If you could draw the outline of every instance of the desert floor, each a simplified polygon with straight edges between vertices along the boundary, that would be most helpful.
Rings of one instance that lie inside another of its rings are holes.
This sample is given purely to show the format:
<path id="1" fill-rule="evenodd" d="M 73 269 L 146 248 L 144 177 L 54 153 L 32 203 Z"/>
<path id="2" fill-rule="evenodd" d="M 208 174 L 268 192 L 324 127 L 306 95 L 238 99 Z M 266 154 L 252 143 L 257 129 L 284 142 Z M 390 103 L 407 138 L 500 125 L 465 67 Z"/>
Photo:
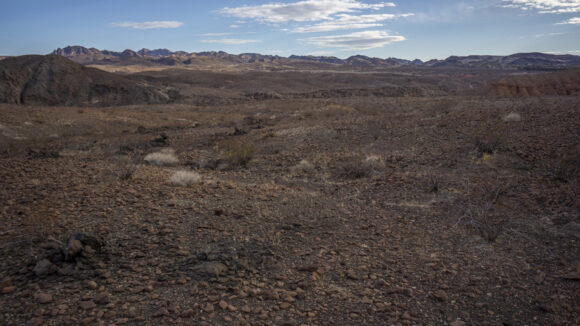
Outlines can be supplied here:
<path id="1" fill-rule="evenodd" d="M 202 106 L 179 104 L 120 107 L 58 107 L 0 106 L 0 325 L 222 325 L 580 325 L 580 185 L 579 176 L 580 102 L 577 97 L 488 98 L 484 97 L 395 97 L 353 96 L 327 99 L 257 100 L 244 103 Z M 174 174 L 179 170 L 196 171 L 190 181 Z M 147 154 L 162 152 L 158 161 Z"/>

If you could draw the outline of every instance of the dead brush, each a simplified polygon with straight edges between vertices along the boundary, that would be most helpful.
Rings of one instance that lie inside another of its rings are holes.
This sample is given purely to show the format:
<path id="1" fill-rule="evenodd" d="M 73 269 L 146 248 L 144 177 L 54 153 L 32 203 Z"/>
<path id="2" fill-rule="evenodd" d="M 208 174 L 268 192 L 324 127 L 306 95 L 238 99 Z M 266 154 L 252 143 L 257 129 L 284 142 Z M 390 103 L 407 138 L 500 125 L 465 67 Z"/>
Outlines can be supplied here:
<path id="1" fill-rule="evenodd" d="M 580 173 L 580 146 L 577 148 L 569 149 L 566 153 L 558 155 L 554 155 L 554 158 L 549 161 L 548 169 L 554 180 L 566 183 L 573 181 Z"/>
<path id="2" fill-rule="evenodd" d="M 137 166 L 136 161 L 138 160 L 135 156 L 129 155 L 123 156 L 118 156 L 113 159 L 113 165 L 110 171 L 113 176 L 118 180 L 125 181 L 130 179 L 134 176 L 137 171 Z"/>
<path id="3" fill-rule="evenodd" d="M 428 188 L 429 192 L 434 193 L 438 193 L 441 187 L 439 176 L 435 174 L 433 170 L 429 170 L 427 173 L 427 180 Z"/>
<path id="4" fill-rule="evenodd" d="M 374 174 L 382 169 L 383 163 L 381 159 L 377 156 L 372 155 L 367 157 L 363 159 L 363 156 L 360 154 L 353 157 L 346 158 L 342 161 L 335 164 L 334 168 L 334 172 L 336 176 L 340 178 L 351 179 L 358 179 L 363 178 L 370 177 Z"/>
<path id="5" fill-rule="evenodd" d="M 473 141 L 476 149 L 479 155 L 487 154 L 490 155 L 500 148 L 504 141 L 506 137 L 506 131 L 504 126 L 496 122 L 492 122 L 487 124 L 481 128 L 476 134 Z"/>
<path id="6" fill-rule="evenodd" d="M 469 180 L 465 181 L 463 196 L 457 200 L 452 205 L 460 215 L 455 224 L 465 226 L 474 230 L 486 240 L 493 243 L 502 232 L 506 224 L 508 215 L 501 211 L 499 203 L 501 196 L 505 194 L 510 185 L 496 178 L 493 180 L 482 184 L 475 188 Z"/>

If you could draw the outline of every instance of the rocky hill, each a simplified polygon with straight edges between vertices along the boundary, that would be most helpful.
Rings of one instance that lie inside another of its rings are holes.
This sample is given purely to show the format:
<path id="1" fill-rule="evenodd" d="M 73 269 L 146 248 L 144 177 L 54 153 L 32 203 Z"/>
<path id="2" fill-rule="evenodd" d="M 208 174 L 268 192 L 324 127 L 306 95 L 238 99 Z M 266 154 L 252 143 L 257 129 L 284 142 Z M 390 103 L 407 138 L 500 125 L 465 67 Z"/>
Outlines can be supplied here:
<path id="1" fill-rule="evenodd" d="M 556 55 L 540 53 L 519 53 L 507 56 L 488 56 L 484 55 L 456 56 L 452 56 L 444 60 L 431 60 L 424 63 L 425 66 L 434 67 L 443 67 L 488 68 L 495 69 L 516 68 L 520 68 L 532 70 L 537 69 L 559 69 L 563 68 L 576 67 L 580 66 L 580 56 L 570 55 Z"/>
<path id="2" fill-rule="evenodd" d="M 530 96 L 553 95 L 580 95 L 580 68 L 575 70 L 563 71 L 551 73 L 535 74 L 530 74 L 507 77 L 497 82 L 490 84 L 489 90 L 489 94 L 499 96 Z"/>
<path id="3" fill-rule="evenodd" d="M 442 60 L 431 60 L 426 62 L 416 59 L 412 61 L 404 59 L 392 58 L 379 58 L 357 55 L 344 59 L 331 56 L 300 56 L 294 55 L 286 57 L 253 53 L 245 53 L 237 55 L 231 54 L 221 51 L 212 51 L 193 53 L 181 51 L 174 52 L 166 49 L 158 49 L 154 50 L 142 49 L 138 51 L 128 50 L 117 52 L 77 46 L 69 46 L 65 48 L 55 50 L 52 54 L 63 56 L 82 64 L 119 64 L 166 65 L 170 66 L 183 65 L 189 65 L 208 61 L 226 64 L 244 64 L 261 63 L 281 66 L 298 65 L 309 67 L 313 64 L 319 64 L 328 69 L 328 65 L 338 67 L 400 67 L 411 66 L 415 67 L 446 68 L 508 69 L 545 70 L 580 67 L 580 56 L 568 55 L 556 55 L 540 53 L 521 53 L 505 56 L 476 55 L 464 56 L 452 56 Z"/>
<path id="4" fill-rule="evenodd" d="M 171 101 L 176 93 L 158 86 L 149 85 L 141 81 L 120 76 L 92 68 L 85 67 L 61 56 L 51 55 L 45 56 L 29 55 L 27 56 L 11 57 L 0 61 L 0 102 L 16 104 L 71 105 L 116 105 L 150 103 L 165 103 Z M 68 51 L 68 55 L 99 55 L 94 49 L 75 48 Z"/>

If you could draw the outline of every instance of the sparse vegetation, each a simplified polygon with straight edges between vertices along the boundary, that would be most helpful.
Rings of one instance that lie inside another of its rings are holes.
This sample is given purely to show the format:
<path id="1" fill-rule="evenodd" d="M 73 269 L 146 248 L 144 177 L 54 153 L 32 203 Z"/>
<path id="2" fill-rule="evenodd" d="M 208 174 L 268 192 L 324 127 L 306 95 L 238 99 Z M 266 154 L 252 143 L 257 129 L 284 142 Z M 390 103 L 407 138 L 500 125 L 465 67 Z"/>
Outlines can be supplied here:
<path id="1" fill-rule="evenodd" d="M 577 277 L 579 182 L 574 155 L 580 134 L 577 124 L 577 97 L 521 98 L 429 95 L 454 86 L 443 78 L 426 77 L 437 82 L 418 97 L 401 92 L 377 89 L 384 80 L 422 85 L 421 76 L 390 74 L 308 73 L 308 86 L 319 82 L 330 90 L 304 96 L 298 91 L 280 99 L 239 98 L 231 91 L 247 73 L 198 71 L 186 73 L 173 70 L 141 73 L 153 82 L 156 74 L 194 86 L 182 103 L 153 106 L 89 107 L 45 107 L 0 105 L 0 159 L 0 255 L 1 325 L 42 324 L 230 324 L 243 319 L 249 324 L 336 324 L 357 325 L 412 324 L 443 325 L 459 318 L 467 324 L 574 324 L 580 310 L 574 281 Z M 285 85 L 262 85 L 267 88 L 291 89 L 305 75 L 301 72 L 254 71 L 246 83 L 258 84 L 263 76 Z M 476 147 L 475 138 L 500 138 L 485 157 Z M 505 123 L 502 118 L 511 111 L 521 113 L 524 123 Z M 204 94 L 204 82 L 227 86 Z M 37 293 L 52 294 L 52 302 L 41 303 Z M 93 244 L 81 234 L 107 238 Z M 321 112 L 330 102 L 340 105 Z M 236 126 L 246 133 L 234 136 Z M 472 84 L 480 76 L 466 77 Z M 541 304 L 520 298 L 544 300 Z M 157 154 L 172 159 L 154 159 Z"/>
<path id="2" fill-rule="evenodd" d="M 273 131 L 269 131 L 263 134 L 261 138 L 265 139 L 270 138 L 272 138 L 276 136 L 276 132 L 272 130 Z"/>

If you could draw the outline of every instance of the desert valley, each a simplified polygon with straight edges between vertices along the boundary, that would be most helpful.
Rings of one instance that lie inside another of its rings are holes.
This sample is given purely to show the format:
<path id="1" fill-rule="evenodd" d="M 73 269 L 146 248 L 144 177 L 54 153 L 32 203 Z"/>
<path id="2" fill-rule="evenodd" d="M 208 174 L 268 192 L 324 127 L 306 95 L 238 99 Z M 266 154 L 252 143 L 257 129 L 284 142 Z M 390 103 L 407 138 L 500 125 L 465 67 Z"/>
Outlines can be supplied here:
<path id="1" fill-rule="evenodd" d="M 173 52 L 165 49 L 116 52 L 70 45 L 51 54 L 4 57 L 0 63 L 0 325 L 580 325 L 580 56 L 522 53 L 506 56 L 468 56 L 426 61 L 368 57 L 280 56 L 215 52 Z"/>

